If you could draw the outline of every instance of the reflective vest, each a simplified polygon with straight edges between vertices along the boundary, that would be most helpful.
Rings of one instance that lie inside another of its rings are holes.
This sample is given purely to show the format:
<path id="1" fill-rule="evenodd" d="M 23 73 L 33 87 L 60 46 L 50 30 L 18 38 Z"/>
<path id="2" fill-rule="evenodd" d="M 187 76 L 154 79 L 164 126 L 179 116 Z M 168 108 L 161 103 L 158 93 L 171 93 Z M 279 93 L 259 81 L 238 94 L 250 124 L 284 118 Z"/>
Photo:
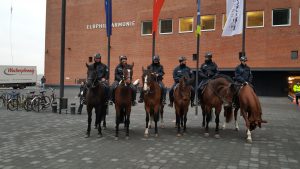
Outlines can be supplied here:
<path id="1" fill-rule="evenodd" d="M 296 83 L 293 87 L 293 90 L 295 93 L 300 92 L 300 85 L 296 85 Z"/>

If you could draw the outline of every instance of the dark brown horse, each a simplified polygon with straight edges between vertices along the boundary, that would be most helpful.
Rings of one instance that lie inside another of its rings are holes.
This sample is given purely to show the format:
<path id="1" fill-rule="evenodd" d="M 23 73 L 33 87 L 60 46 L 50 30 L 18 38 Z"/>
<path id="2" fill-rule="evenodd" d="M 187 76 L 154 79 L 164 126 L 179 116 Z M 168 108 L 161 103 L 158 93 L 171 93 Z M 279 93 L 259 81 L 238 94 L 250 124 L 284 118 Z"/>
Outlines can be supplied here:
<path id="1" fill-rule="evenodd" d="M 189 108 L 191 93 L 191 86 L 186 82 L 189 80 L 184 77 L 179 80 L 179 84 L 175 87 L 174 92 L 174 100 L 176 117 L 177 135 L 177 136 L 181 136 L 180 129 L 181 125 L 183 128 L 184 133 L 186 131 L 187 113 Z"/>
<path id="2" fill-rule="evenodd" d="M 149 70 L 144 70 L 144 68 L 143 67 L 143 72 L 142 79 L 144 95 L 144 102 L 146 114 L 146 127 L 144 135 L 147 137 L 149 136 L 148 128 L 150 124 L 150 118 L 153 118 L 155 125 L 155 135 L 157 138 L 158 134 L 157 123 L 159 119 L 159 115 L 161 107 L 161 93 L 162 95 L 161 89 L 158 82 L 156 81 L 157 77 L 154 73 Z"/>
<path id="3" fill-rule="evenodd" d="M 86 104 L 88 116 L 88 126 L 87 130 L 86 137 L 90 137 L 91 125 L 92 117 L 92 113 L 93 107 L 95 110 L 95 115 L 96 113 L 95 122 L 96 127 L 97 125 L 98 131 L 98 136 L 101 137 L 102 135 L 101 126 L 101 122 L 104 118 L 106 114 L 107 106 L 105 103 L 105 90 L 102 83 L 97 80 L 97 73 L 96 69 L 93 64 L 90 65 L 86 64 L 87 69 L 87 86 L 88 88 L 86 96 Z"/>
<path id="4" fill-rule="evenodd" d="M 267 121 L 263 120 L 262 119 L 262 112 L 261 105 L 258 98 L 253 89 L 249 84 L 240 87 L 238 94 L 238 100 L 239 104 L 237 106 L 234 111 L 234 114 L 236 126 L 238 126 L 237 121 L 237 113 L 239 109 L 245 121 L 247 130 L 246 132 L 247 134 L 247 141 L 251 143 L 252 142 L 251 131 L 255 129 L 257 126 L 261 129 L 261 123 L 267 123 Z M 232 116 L 232 113 L 228 115 L 228 116 Z M 227 120 L 228 123 L 231 120 Z"/>
<path id="5" fill-rule="evenodd" d="M 122 79 L 119 84 L 115 90 L 115 100 L 116 120 L 116 132 L 115 139 L 118 140 L 119 124 L 124 122 L 124 125 L 126 129 L 126 137 L 128 140 L 129 136 L 129 128 L 130 120 L 131 106 L 132 94 L 132 90 L 130 87 L 131 82 L 131 78 L 133 74 L 132 69 L 134 65 L 133 63 L 128 70 L 128 68 L 124 68 L 123 71 L 123 75 Z"/>
<path id="6" fill-rule="evenodd" d="M 222 76 L 224 77 L 220 77 L 210 80 L 206 86 L 201 94 L 199 94 L 199 97 L 202 110 L 203 120 L 202 124 L 203 128 L 205 125 L 205 136 L 209 136 L 208 130 L 209 130 L 208 126 L 210 121 L 212 118 L 212 110 L 214 107 L 215 111 L 215 117 L 216 115 L 215 121 L 216 125 L 215 132 L 215 137 L 219 139 L 219 116 L 222 109 L 222 105 L 226 106 L 230 106 L 232 103 L 232 99 L 234 95 L 235 91 L 235 88 L 232 80 L 228 77 Z"/>

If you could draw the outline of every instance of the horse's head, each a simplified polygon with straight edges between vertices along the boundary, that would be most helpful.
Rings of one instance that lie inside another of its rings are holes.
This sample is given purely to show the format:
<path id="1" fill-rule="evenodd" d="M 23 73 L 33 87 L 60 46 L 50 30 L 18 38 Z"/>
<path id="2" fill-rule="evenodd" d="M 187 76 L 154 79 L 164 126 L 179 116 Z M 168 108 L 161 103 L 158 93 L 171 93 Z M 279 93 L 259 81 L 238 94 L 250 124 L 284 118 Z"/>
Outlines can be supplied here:
<path id="1" fill-rule="evenodd" d="M 213 79 L 213 84 L 214 92 L 222 101 L 224 105 L 225 106 L 227 107 L 232 105 L 232 101 L 234 96 L 236 92 L 236 88 L 232 80 L 224 77 L 219 77 L 215 79 Z"/>
<path id="2" fill-rule="evenodd" d="M 149 70 L 145 69 L 142 67 L 143 74 L 142 75 L 143 90 L 145 91 L 149 91 L 150 89 L 150 85 L 157 80 L 157 75 L 153 72 L 152 72 Z"/>
<path id="3" fill-rule="evenodd" d="M 130 85 L 133 73 L 133 68 L 134 64 L 132 64 L 132 65 L 128 67 L 124 67 L 123 69 L 123 73 L 122 80 L 121 82 L 125 84 L 125 86 Z"/>
<path id="4" fill-rule="evenodd" d="M 93 87 L 91 88 L 95 87 L 97 80 L 97 72 L 95 66 L 94 68 L 94 64 L 88 65 L 86 62 L 87 72 L 87 81 L 86 85 L 88 88 Z"/>
<path id="5" fill-rule="evenodd" d="M 191 86 L 189 84 L 189 79 L 187 77 L 183 77 L 179 79 L 179 87 L 178 87 L 181 93 L 181 96 L 183 100 L 188 100 L 190 98 L 191 92 Z"/>

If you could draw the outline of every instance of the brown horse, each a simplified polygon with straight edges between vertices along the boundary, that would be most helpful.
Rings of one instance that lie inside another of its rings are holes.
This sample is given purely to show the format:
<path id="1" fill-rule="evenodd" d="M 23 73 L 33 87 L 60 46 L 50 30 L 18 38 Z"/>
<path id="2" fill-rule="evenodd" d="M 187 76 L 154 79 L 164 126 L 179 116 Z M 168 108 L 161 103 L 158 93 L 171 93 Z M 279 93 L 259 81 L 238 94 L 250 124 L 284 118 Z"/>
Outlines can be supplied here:
<path id="1" fill-rule="evenodd" d="M 133 73 L 132 71 L 134 64 L 132 64 L 128 70 L 128 68 L 124 68 L 123 71 L 123 75 L 122 79 L 119 84 L 115 90 L 115 100 L 116 120 L 116 128 L 115 139 L 118 140 L 119 124 L 124 122 L 124 125 L 126 129 L 126 139 L 130 138 L 129 137 L 129 128 L 130 120 L 131 106 L 132 94 L 132 90 L 130 87 L 132 77 Z"/>
<path id="2" fill-rule="evenodd" d="M 86 64 L 87 69 L 87 86 L 88 88 L 86 96 L 86 104 L 88 116 L 88 126 L 87 130 L 86 137 L 90 137 L 91 126 L 92 116 L 92 112 L 94 107 L 96 116 L 95 121 L 95 126 L 97 126 L 98 130 L 98 136 L 100 137 L 102 136 L 101 125 L 101 120 L 104 119 L 104 118 L 106 114 L 107 106 L 105 103 L 105 90 L 102 83 L 97 80 L 97 73 L 96 69 L 93 64 L 90 65 Z"/>
<path id="3" fill-rule="evenodd" d="M 175 87 L 174 92 L 174 100 L 176 117 L 177 135 L 177 136 L 181 136 L 180 129 L 181 125 L 183 128 L 183 132 L 187 131 L 186 130 L 187 114 L 189 108 L 191 93 L 191 87 L 187 82 L 188 79 L 187 79 L 184 77 L 179 80 L 179 84 Z"/>
<path id="4" fill-rule="evenodd" d="M 257 126 L 261 129 L 261 123 L 267 123 L 267 121 L 263 120 L 262 119 L 262 112 L 261 105 L 258 98 L 253 89 L 249 84 L 242 86 L 241 87 L 238 93 L 238 98 L 239 106 L 238 104 L 234 111 L 235 122 L 236 126 L 238 126 L 237 121 L 237 113 L 239 109 L 245 121 L 247 129 L 246 134 L 247 132 L 247 141 L 251 143 L 252 142 L 251 131 L 253 131 Z M 232 116 L 232 113 L 228 115 L 228 116 Z M 230 120 L 226 121 L 229 122 Z"/>
<path id="5" fill-rule="evenodd" d="M 152 118 L 154 119 L 155 127 L 155 135 L 157 138 L 158 134 L 157 123 L 159 119 L 159 115 L 161 107 L 161 93 L 162 95 L 161 89 L 158 82 L 156 81 L 157 77 L 154 73 L 149 70 L 144 70 L 144 67 L 143 70 L 142 68 L 143 72 L 142 78 L 144 95 L 144 102 L 146 114 L 146 127 L 144 135 L 147 137 L 149 136 L 148 128 L 150 124 L 149 122 L 151 117 Z"/>
<path id="6" fill-rule="evenodd" d="M 215 121 L 216 125 L 215 132 L 215 137 L 219 139 L 219 116 L 222 109 L 222 105 L 224 104 L 224 106 L 228 106 L 232 104 L 232 99 L 234 95 L 235 91 L 235 88 L 232 80 L 228 77 L 223 75 L 217 78 L 210 80 L 199 96 L 201 106 L 202 110 L 203 120 L 202 124 L 203 128 L 205 125 L 205 136 L 209 136 L 208 130 L 209 130 L 208 126 L 210 121 L 212 118 L 212 110 L 214 107 L 216 116 Z M 206 124 L 205 122 L 206 119 Z"/>

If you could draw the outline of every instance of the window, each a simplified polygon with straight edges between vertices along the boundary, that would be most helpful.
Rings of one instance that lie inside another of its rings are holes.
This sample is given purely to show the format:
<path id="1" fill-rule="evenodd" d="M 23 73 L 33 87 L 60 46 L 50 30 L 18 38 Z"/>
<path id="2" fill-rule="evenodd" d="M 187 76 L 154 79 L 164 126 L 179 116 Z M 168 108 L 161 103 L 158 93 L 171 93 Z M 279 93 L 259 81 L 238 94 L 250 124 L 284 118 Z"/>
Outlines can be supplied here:
<path id="1" fill-rule="evenodd" d="M 227 19 L 227 18 L 226 14 L 223 14 L 222 17 L 222 29 L 223 29 L 226 23 Z"/>
<path id="2" fill-rule="evenodd" d="M 179 21 L 179 33 L 193 32 L 193 24 L 194 20 L 193 17 L 189 17 L 185 18 L 180 18 Z"/>
<path id="3" fill-rule="evenodd" d="M 272 26 L 290 26 L 291 24 L 291 10 L 289 9 L 273 9 L 272 14 Z"/>
<path id="4" fill-rule="evenodd" d="M 144 35 L 152 35 L 152 21 L 143 21 L 142 23 L 141 34 Z"/>
<path id="5" fill-rule="evenodd" d="M 264 27 L 264 12 L 262 11 L 254 11 L 250 12 L 247 12 L 247 21 L 246 19 L 247 23 L 247 28 L 263 27 Z"/>
<path id="6" fill-rule="evenodd" d="M 167 19 L 165 20 L 160 20 L 160 34 L 172 34 L 173 32 L 173 24 L 172 19 Z"/>
<path id="7" fill-rule="evenodd" d="M 298 51 L 291 51 L 291 59 L 294 60 L 298 59 Z"/>
<path id="8" fill-rule="evenodd" d="M 201 26 L 202 26 L 201 30 L 204 31 L 208 31 L 215 30 L 215 24 L 216 16 L 214 15 L 207 15 L 205 16 L 201 16 Z"/>

